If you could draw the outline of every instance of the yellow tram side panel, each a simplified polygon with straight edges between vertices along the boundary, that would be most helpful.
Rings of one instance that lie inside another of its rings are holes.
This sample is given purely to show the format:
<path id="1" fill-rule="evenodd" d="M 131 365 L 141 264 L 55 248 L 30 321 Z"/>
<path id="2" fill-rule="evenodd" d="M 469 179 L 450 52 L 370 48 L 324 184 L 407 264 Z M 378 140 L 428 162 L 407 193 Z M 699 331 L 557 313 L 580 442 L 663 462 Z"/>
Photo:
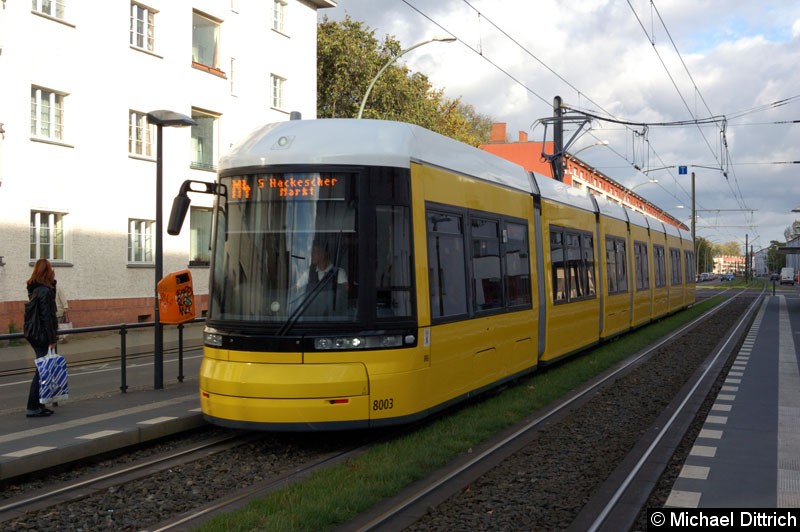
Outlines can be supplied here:
<path id="1" fill-rule="evenodd" d="M 545 268 L 545 286 L 539 288 L 545 291 L 544 298 L 546 305 L 546 329 L 547 333 L 544 350 L 540 358 L 540 362 L 548 362 L 599 342 L 599 321 L 600 306 L 598 293 L 594 298 L 574 302 L 555 304 L 553 298 L 553 283 L 551 271 L 552 258 L 550 247 L 550 226 L 555 226 L 576 229 L 592 234 L 596 241 L 596 219 L 594 213 L 581 210 L 556 202 L 542 201 L 542 235 L 536 236 L 543 239 L 543 264 Z M 594 241 L 595 290 L 597 290 L 598 243 Z"/>
<path id="2" fill-rule="evenodd" d="M 632 284 L 633 278 L 628 267 L 629 261 L 628 259 L 632 252 L 628 239 L 628 230 L 626 222 L 612 218 L 600 216 L 601 242 L 597 243 L 598 255 L 602 263 L 602 271 L 605 275 L 603 286 L 604 295 L 602 311 L 604 315 L 603 328 L 601 332 L 601 338 L 608 338 L 626 331 L 631 327 L 632 318 L 630 292 L 635 288 Z M 628 286 L 627 291 L 609 294 L 608 269 L 606 246 L 605 240 L 606 236 L 612 236 L 625 240 L 626 261 L 625 266 Z"/>
<path id="3" fill-rule="evenodd" d="M 666 255 L 664 264 L 667 269 L 669 265 L 668 256 L 668 248 L 666 240 L 666 236 L 663 231 L 656 229 L 650 229 L 650 239 L 651 245 L 649 251 L 650 270 L 652 301 L 652 318 L 656 319 L 665 315 L 668 311 L 668 294 L 669 270 L 666 271 L 667 279 L 667 283 L 660 287 L 656 287 L 655 268 L 655 246 L 662 246 Z"/>
<path id="4" fill-rule="evenodd" d="M 420 328 L 429 327 L 429 353 L 430 369 L 424 376 L 424 392 L 419 395 L 428 398 L 431 407 L 441 404 L 508 376 L 533 368 L 537 365 L 536 336 L 538 329 L 537 295 L 534 286 L 532 292 L 532 305 L 530 309 L 468 319 L 431 326 L 430 302 L 425 205 L 426 201 L 510 216 L 528 221 L 530 277 L 534 281 L 537 276 L 535 232 L 533 224 L 533 203 L 530 195 L 449 172 L 441 169 L 413 163 L 411 167 L 418 312 Z"/>
<path id="5" fill-rule="evenodd" d="M 693 276 L 686 277 L 684 273 L 684 306 L 688 306 L 694 304 L 696 300 L 696 284 Z M 682 242 L 683 256 L 687 252 L 691 253 L 694 261 L 695 261 L 695 265 L 685 264 L 686 269 L 695 268 L 693 270 L 696 276 L 696 262 L 694 244 L 691 239 L 687 240 L 685 238 Z"/>
<path id="6" fill-rule="evenodd" d="M 651 320 L 652 316 L 652 291 L 653 286 L 652 277 L 653 266 L 652 255 L 652 250 L 648 229 L 637 225 L 631 224 L 630 228 L 631 236 L 631 249 L 629 253 L 632 257 L 630 261 L 630 281 L 633 292 L 632 299 L 632 316 L 631 325 L 634 327 L 645 324 Z M 649 288 L 638 289 L 639 284 L 637 278 L 638 273 L 636 269 L 635 256 L 633 246 L 637 242 L 646 244 L 648 253 L 647 257 L 648 265 L 648 277 L 646 285 Z"/>
<path id="7" fill-rule="evenodd" d="M 669 286 L 668 299 L 668 306 L 669 312 L 674 312 L 684 307 L 685 266 L 685 261 L 682 243 L 680 238 L 667 233 L 667 254 L 668 272 L 667 281 Z M 674 249 L 679 250 L 677 261 L 678 261 L 680 276 L 677 283 L 673 284 L 672 274 L 672 255 L 670 251 Z"/>

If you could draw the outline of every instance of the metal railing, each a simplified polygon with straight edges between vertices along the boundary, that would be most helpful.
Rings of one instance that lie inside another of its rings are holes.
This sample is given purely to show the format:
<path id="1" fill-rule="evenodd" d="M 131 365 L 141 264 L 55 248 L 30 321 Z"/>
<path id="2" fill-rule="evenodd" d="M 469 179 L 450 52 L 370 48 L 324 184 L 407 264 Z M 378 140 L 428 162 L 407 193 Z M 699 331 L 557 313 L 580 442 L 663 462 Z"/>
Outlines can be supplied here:
<path id="1" fill-rule="evenodd" d="M 112 331 L 118 331 L 120 338 L 120 389 L 122 393 L 126 393 L 128 388 L 127 381 L 127 358 L 128 354 L 127 335 L 130 330 L 151 328 L 155 326 L 155 322 L 143 322 L 141 323 L 129 323 L 101 326 L 64 329 L 59 329 L 58 336 L 85 334 L 94 334 Z M 184 342 L 183 333 L 185 324 L 177 324 L 178 338 L 178 381 L 182 383 L 184 379 L 183 368 Z M 5 341 L 24 340 L 24 333 L 11 333 L 7 334 L 0 334 L 0 342 Z M 205 322 L 205 318 L 196 318 L 186 324 L 200 323 Z"/>

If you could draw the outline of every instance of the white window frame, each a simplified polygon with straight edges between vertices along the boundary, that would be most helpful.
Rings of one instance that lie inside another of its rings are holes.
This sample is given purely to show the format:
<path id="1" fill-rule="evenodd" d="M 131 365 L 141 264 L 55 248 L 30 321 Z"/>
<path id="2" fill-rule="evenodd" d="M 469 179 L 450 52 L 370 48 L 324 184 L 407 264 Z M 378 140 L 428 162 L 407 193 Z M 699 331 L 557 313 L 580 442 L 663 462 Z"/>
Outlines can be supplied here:
<path id="1" fill-rule="evenodd" d="M 59 19 L 65 19 L 65 10 L 66 0 L 32 0 L 32 11 L 43 14 L 47 16 Z"/>
<path id="2" fill-rule="evenodd" d="M 271 107 L 280 110 L 284 110 L 284 96 L 286 85 L 286 79 L 275 74 L 271 74 Z"/>
<path id="3" fill-rule="evenodd" d="M 30 217 L 30 260 L 35 261 L 42 258 L 55 262 L 64 262 L 66 255 L 64 224 L 65 213 L 61 212 L 38 210 L 32 210 Z"/>
<path id="4" fill-rule="evenodd" d="M 128 219 L 128 264 L 145 264 L 149 265 L 154 263 L 154 233 L 156 222 L 152 220 L 138 219 Z"/>
<path id="5" fill-rule="evenodd" d="M 129 110 L 129 132 L 128 153 L 132 156 L 142 157 L 151 159 L 155 158 L 156 130 L 156 126 L 148 121 L 146 113 L 133 110 Z"/>
<path id="6" fill-rule="evenodd" d="M 280 33 L 285 33 L 285 18 L 287 2 L 284 0 L 274 0 L 273 8 L 272 13 L 272 29 Z"/>
<path id="7" fill-rule="evenodd" d="M 195 169 L 211 171 L 216 171 L 216 162 L 218 153 L 219 127 L 219 119 L 221 115 L 208 111 L 192 108 L 192 118 L 198 124 L 191 126 L 191 168 Z"/>
<path id="8" fill-rule="evenodd" d="M 158 11 L 137 2 L 131 2 L 130 21 L 130 46 L 134 48 L 154 52 L 155 48 L 155 16 Z"/>
<path id="9" fill-rule="evenodd" d="M 31 89 L 31 137 L 61 141 L 64 139 L 64 115 L 66 94 L 57 91 L 33 85 Z"/>

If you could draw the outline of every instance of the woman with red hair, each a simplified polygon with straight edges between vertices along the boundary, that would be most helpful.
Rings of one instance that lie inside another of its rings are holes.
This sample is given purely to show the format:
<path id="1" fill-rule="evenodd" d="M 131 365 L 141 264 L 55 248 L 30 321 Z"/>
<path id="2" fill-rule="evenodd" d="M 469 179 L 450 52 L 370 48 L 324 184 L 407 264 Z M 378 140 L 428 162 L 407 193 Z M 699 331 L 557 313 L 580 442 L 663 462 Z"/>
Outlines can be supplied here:
<path id="1" fill-rule="evenodd" d="M 36 359 L 47 355 L 49 348 L 56 346 L 58 326 L 56 315 L 56 283 L 54 271 L 49 261 L 45 259 L 38 259 L 34 266 L 32 274 L 27 283 L 30 313 L 26 305 L 25 322 L 25 335 L 34 350 Z M 54 412 L 41 404 L 39 398 L 40 375 L 37 367 L 32 380 L 28 397 L 26 417 L 45 417 L 50 415 Z"/>

